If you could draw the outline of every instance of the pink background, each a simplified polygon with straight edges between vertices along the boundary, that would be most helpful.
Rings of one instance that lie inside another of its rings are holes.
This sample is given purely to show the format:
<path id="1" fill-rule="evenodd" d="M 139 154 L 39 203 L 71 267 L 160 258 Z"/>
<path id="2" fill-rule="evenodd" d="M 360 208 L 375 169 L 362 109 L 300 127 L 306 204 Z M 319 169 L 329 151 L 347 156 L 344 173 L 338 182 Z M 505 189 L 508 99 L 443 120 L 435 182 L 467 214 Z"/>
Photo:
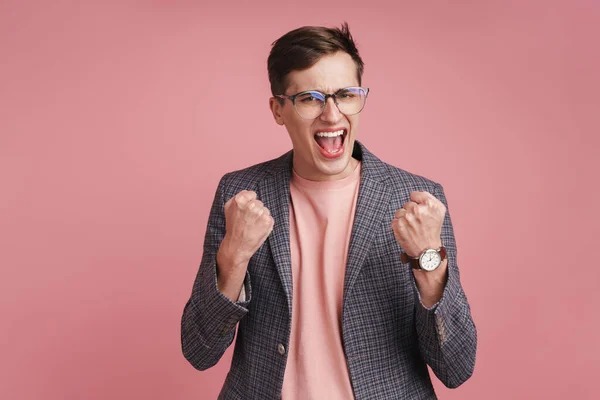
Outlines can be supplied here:
<path id="1" fill-rule="evenodd" d="M 381 159 L 444 184 L 455 226 L 463 282 L 479 332 L 479 350 L 474 377 L 454 392 L 435 382 L 440 399 L 597 399 L 600 355 L 598 314 L 600 205 L 598 149 L 600 128 L 600 4 L 596 1 L 563 1 L 359 2 L 350 8 L 348 1 L 261 2 L 141 1 L 100 2 L 3 0 L 0 6 L 0 337 L 0 399 L 215 399 L 229 367 L 231 348 L 217 366 L 206 372 L 194 371 L 180 351 L 180 318 L 200 261 L 205 224 L 216 184 L 223 173 L 280 155 L 292 146 L 284 130 L 274 123 L 268 109 L 269 89 L 265 64 L 272 40 L 300 25 L 338 25 L 347 19 L 366 64 L 364 83 L 372 91 L 362 117 L 359 138 Z"/>

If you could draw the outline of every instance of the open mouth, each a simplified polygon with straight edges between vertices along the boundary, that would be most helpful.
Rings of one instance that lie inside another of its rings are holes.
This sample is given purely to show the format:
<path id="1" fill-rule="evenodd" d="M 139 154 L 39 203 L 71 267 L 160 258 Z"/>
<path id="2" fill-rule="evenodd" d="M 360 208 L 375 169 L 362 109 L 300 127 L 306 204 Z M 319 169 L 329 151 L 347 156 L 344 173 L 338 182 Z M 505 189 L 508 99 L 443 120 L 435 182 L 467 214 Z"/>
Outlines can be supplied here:
<path id="1" fill-rule="evenodd" d="M 334 157 L 342 154 L 343 152 L 345 139 L 347 135 L 347 129 L 341 129 L 336 131 L 321 131 L 317 132 L 314 136 L 315 140 L 321 149 L 321 151 L 325 156 L 330 157 Z"/>

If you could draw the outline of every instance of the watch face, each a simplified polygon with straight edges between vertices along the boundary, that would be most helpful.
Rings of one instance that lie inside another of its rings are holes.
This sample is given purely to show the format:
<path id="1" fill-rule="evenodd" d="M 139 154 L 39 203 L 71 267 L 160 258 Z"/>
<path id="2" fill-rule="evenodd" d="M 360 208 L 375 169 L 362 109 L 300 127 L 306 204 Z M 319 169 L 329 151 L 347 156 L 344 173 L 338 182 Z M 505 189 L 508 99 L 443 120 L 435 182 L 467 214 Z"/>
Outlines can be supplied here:
<path id="1" fill-rule="evenodd" d="M 422 269 L 428 271 L 432 271 L 438 268 L 441 263 L 441 257 L 437 250 L 430 249 L 423 253 L 419 261 L 420 265 Z"/>

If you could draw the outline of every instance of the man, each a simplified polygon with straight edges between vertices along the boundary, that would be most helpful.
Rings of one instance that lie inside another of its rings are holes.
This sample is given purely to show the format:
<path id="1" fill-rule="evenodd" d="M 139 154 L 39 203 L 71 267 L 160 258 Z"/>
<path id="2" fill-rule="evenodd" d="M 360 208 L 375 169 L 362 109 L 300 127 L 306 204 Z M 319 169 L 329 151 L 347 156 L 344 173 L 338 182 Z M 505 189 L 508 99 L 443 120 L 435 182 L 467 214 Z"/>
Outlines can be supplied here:
<path id="1" fill-rule="evenodd" d="M 274 43 L 267 63 L 273 96 L 269 103 L 275 122 L 286 127 L 294 149 L 279 158 L 225 175 L 220 181 L 210 213 L 200 268 L 182 318 L 182 346 L 185 357 L 196 368 L 202 371 L 216 364 L 233 340 L 237 325 L 238 333 L 232 363 L 219 399 L 436 399 L 426 364 L 447 387 L 457 387 L 471 376 L 475 363 L 476 331 L 459 278 L 454 237 L 443 188 L 435 182 L 381 162 L 357 140 L 359 113 L 364 107 L 369 90 L 360 86 L 364 66 L 345 23 L 341 29 L 305 27 L 289 32 Z"/>

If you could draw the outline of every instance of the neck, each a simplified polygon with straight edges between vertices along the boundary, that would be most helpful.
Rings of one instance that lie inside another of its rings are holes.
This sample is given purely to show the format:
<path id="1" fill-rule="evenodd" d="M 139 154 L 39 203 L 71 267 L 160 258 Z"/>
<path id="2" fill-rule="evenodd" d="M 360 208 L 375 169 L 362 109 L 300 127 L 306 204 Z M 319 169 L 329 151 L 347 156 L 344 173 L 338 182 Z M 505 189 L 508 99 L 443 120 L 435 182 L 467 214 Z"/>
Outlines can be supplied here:
<path id="1" fill-rule="evenodd" d="M 307 180 L 316 181 L 325 181 L 340 180 L 345 178 L 352 174 L 355 170 L 359 162 L 360 161 L 352 157 L 351 157 L 349 162 L 345 169 L 341 172 L 337 174 L 331 175 L 314 175 L 309 173 L 301 168 L 298 168 L 297 161 L 294 157 L 293 164 L 293 168 L 296 174 L 303 178 Z"/>

